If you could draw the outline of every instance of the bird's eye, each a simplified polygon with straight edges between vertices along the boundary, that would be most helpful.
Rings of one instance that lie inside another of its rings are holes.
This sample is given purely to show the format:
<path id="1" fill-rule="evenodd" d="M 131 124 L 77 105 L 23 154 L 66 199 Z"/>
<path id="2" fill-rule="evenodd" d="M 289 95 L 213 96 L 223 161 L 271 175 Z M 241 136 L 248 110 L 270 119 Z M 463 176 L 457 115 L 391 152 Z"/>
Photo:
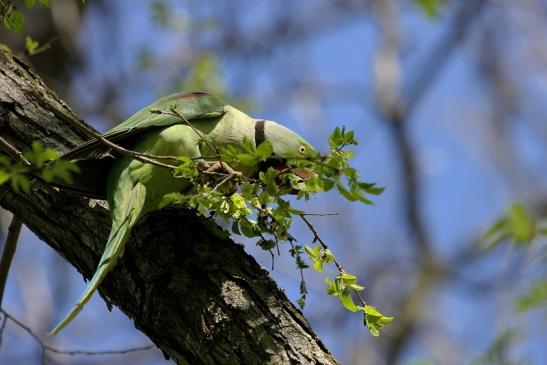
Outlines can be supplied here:
<path id="1" fill-rule="evenodd" d="M 298 149 L 299 153 L 304 154 L 306 151 L 306 146 L 304 144 L 300 144 L 302 145 L 299 145 Z"/>

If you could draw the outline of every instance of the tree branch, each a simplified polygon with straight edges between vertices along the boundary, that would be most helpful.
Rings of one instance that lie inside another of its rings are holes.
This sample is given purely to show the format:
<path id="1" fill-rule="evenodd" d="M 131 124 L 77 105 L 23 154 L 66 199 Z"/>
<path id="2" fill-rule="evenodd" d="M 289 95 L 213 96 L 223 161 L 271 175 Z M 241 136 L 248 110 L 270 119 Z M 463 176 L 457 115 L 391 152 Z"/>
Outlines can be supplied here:
<path id="1" fill-rule="evenodd" d="M 177 363 L 226 364 L 258 363 L 281 364 L 295 363 L 318 364 L 333 364 L 337 363 L 301 314 L 260 266 L 212 222 L 198 216 L 193 212 L 180 209 L 165 209 L 146 216 L 135 228 L 122 258 L 100 287 L 99 292 L 106 301 L 119 307 L 165 354 Z M 91 277 L 104 247 L 110 226 L 107 210 L 93 200 L 79 198 L 69 193 L 34 188 L 29 195 L 17 194 L 3 186 L 4 194 L 0 193 L 0 205 L 18 215 L 28 227 L 72 264 L 87 278 Z M 0 134 L 10 144 L 22 152 L 35 140 L 41 141 L 44 145 L 64 152 L 85 141 L 85 134 L 66 120 L 79 121 L 69 108 L 57 98 L 25 64 L 0 51 Z"/>
<path id="2" fill-rule="evenodd" d="M 0 260 L 0 309 L 2 304 L 3 296 L 4 292 L 10 267 L 12 262 L 13 257 L 15 253 L 20 232 L 22 224 L 21 219 L 14 215 L 8 230 L 8 234 Z"/>

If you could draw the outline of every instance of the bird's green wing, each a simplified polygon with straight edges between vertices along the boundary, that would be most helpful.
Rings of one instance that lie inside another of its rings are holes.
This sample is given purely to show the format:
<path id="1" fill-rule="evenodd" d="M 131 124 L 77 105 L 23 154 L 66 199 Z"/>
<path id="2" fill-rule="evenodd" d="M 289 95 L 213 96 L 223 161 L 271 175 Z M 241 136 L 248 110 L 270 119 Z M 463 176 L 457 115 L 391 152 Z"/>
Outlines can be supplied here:
<path id="1" fill-rule="evenodd" d="M 199 119 L 204 119 L 220 117 L 225 113 L 225 109 L 226 103 L 221 99 L 212 95 L 200 92 L 193 92 L 191 93 L 179 93 L 170 95 L 157 100 L 152 104 L 140 110 L 127 119 L 104 134 L 103 136 L 111 141 L 119 143 L 128 138 L 136 135 L 154 127 L 166 127 L 171 125 L 185 123 L 182 119 L 177 116 L 173 116 L 164 114 L 154 114 L 150 113 L 150 109 L 157 109 L 165 112 L 169 112 L 170 106 L 175 105 L 178 113 L 184 118 L 189 121 Z M 89 155 L 93 156 L 93 151 L 98 148 L 108 150 L 101 141 L 94 139 L 79 146 L 62 156 L 63 159 L 71 160 L 86 159 Z"/>
<path id="2" fill-rule="evenodd" d="M 188 121 L 203 120 L 220 117 L 225 113 L 226 102 L 216 97 L 202 92 L 195 92 L 191 93 L 179 93 L 170 95 L 160 99 L 137 112 L 132 116 L 103 135 L 107 139 L 120 145 L 125 146 L 140 134 L 153 128 L 159 128 L 185 122 L 177 116 L 150 113 L 150 109 L 158 109 L 169 113 L 170 105 L 176 105 L 177 112 Z M 98 140 L 94 139 L 79 146 L 63 155 L 63 159 L 75 161 L 80 169 L 80 173 L 73 176 L 73 182 L 69 184 L 59 181 L 52 184 L 90 198 L 106 199 L 106 177 L 114 159 L 112 158 L 110 148 Z"/>

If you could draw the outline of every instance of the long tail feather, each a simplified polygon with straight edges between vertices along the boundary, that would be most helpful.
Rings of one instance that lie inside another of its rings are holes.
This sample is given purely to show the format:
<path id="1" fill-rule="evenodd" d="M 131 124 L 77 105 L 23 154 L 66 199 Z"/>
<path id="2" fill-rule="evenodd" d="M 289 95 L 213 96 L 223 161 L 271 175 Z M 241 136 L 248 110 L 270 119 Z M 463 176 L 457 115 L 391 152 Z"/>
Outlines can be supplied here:
<path id="1" fill-rule="evenodd" d="M 77 303 L 65 317 L 48 335 L 55 336 L 75 318 L 92 296 L 104 279 L 108 273 L 114 266 L 118 258 L 123 252 L 127 240 L 133 226 L 137 221 L 144 204 L 145 190 L 143 184 L 137 183 L 131 192 L 128 203 L 124 220 L 116 226 L 113 226 L 103 254 L 98 265 L 97 269 Z"/>

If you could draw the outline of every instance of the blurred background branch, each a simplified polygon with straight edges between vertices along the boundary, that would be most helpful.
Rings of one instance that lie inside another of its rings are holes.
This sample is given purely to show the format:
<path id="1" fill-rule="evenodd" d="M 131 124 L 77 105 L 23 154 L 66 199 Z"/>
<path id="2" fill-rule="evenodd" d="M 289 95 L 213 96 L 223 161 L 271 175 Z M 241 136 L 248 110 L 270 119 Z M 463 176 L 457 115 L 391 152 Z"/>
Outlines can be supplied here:
<path id="1" fill-rule="evenodd" d="M 7 43 L 15 53 L 23 53 L 26 34 L 42 44 L 54 39 L 48 50 L 27 58 L 47 82 L 97 129 L 105 130 L 157 97 L 184 87 L 217 93 L 258 116 L 283 122 L 322 148 L 330 131 L 341 123 L 354 130 L 362 143 L 356 152 L 363 176 L 388 188 L 372 207 L 342 204 L 334 197 L 309 201 L 307 210 L 340 214 L 323 218 L 316 227 L 348 269 L 364 279 L 368 296 L 395 319 L 381 339 L 374 339 L 324 295 L 324 284 L 313 273 L 305 274 L 310 291 L 305 316 L 343 364 L 384 364 L 541 363 L 545 362 L 543 306 L 516 314 L 515 307 L 523 293 L 541 292 L 541 280 L 545 275 L 545 238 L 538 234 L 529 245 L 497 245 L 486 251 L 481 239 L 485 229 L 507 215 L 513 201 L 520 201 L 536 222 L 547 215 L 547 131 L 545 98 L 547 93 L 547 4 L 543 1 L 364 0 L 254 2 L 250 0 L 189 2 L 159 1 L 137 3 L 126 0 L 116 2 L 59 0 L 24 14 L 27 18 L 23 33 L 0 32 L 0 42 Z M 83 283 L 58 257 L 41 247 L 25 229 L 4 304 L 36 330 L 49 326 L 54 315 L 69 305 L 64 298 L 76 295 Z M 87 342 L 103 348 L 133 343 L 140 337 L 120 313 L 107 314 L 99 301 L 87 314 L 88 331 L 75 330 L 60 341 L 61 347 L 80 348 Z M 280 257 L 272 274 L 293 300 L 298 298 L 299 277 L 289 257 Z M 2 346 L 0 361 L 28 363 L 36 358 L 22 339 L 8 336 L 4 339 L 17 346 Z M 269 268 L 271 259 L 249 244 L 246 249 Z M 162 357 L 144 357 L 140 363 L 153 363 Z M 92 322 L 99 315 L 110 319 L 99 325 Z"/>

